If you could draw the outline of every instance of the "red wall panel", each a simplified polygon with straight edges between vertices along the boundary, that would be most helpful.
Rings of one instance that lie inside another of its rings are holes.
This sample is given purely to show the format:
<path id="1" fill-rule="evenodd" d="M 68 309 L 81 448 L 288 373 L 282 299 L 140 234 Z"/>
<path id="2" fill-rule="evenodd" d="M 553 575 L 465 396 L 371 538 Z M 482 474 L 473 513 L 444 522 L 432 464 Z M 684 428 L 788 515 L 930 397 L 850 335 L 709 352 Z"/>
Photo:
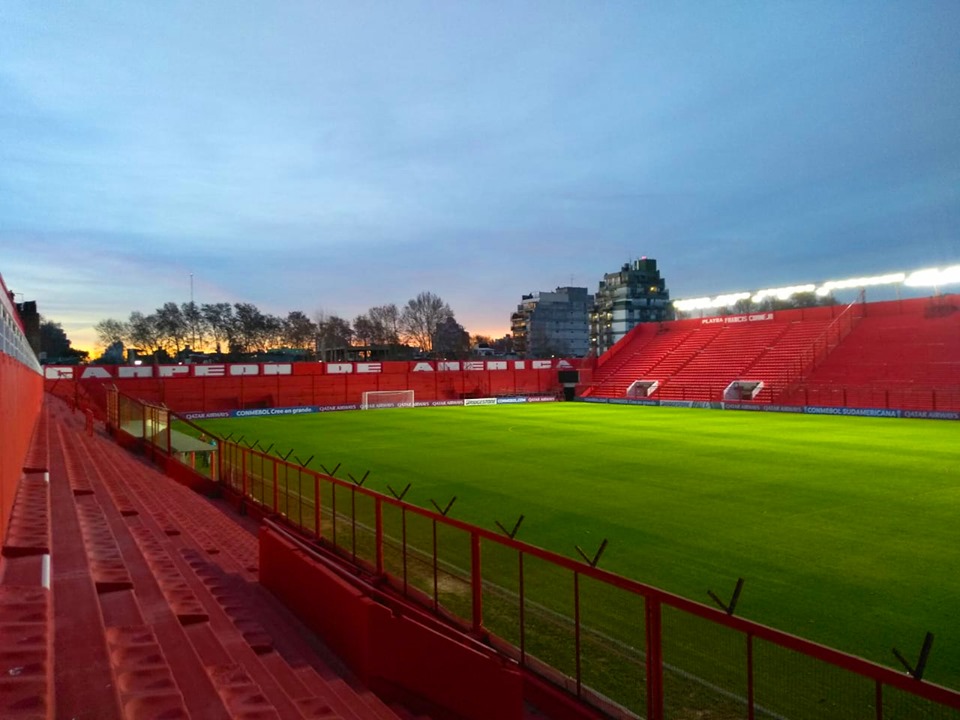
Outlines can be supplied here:
<path id="1" fill-rule="evenodd" d="M 43 377 L 8 355 L 0 353 L 0 541 L 6 537 L 7 524 L 22 473 L 23 465 L 42 403 Z"/>
<path id="2" fill-rule="evenodd" d="M 497 361 L 490 370 L 484 361 L 471 361 L 471 366 L 479 362 L 480 369 L 463 369 L 460 363 L 450 363 L 451 370 L 437 363 L 409 362 L 340 364 L 298 363 L 275 365 L 242 364 L 209 366 L 163 366 L 156 368 L 104 367 L 50 368 L 46 387 L 60 396 L 105 407 L 104 386 L 116 385 L 120 391 L 148 402 L 161 403 L 178 412 L 210 412 L 267 407 L 359 404 L 365 391 L 413 389 L 417 401 L 427 401 L 523 394 L 555 394 L 559 389 L 557 368 L 530 369 L 531 362 Z M 139 372 L 153 372 L 156 377 L 122 377 Z M 71 379 L 70 374 L 89 376 L 82 379 Z M 62 369 L 66 376 L 58 376 Z M 515 365 L 526 366 L 515 370 Z"/>
<path id="3" fill-rule="evenodd" d="M 329 645 L 364 682 L 385 696 L 417 697 L 458 717 L 474 720 L 520 720 L 523 716 L 523 682 L 519 671 L 492 652 L 485 653 L 372 600 L 358 587 L 346 581 L 296 545 L 263 525 L 260 531 L 260 581 Z"/>

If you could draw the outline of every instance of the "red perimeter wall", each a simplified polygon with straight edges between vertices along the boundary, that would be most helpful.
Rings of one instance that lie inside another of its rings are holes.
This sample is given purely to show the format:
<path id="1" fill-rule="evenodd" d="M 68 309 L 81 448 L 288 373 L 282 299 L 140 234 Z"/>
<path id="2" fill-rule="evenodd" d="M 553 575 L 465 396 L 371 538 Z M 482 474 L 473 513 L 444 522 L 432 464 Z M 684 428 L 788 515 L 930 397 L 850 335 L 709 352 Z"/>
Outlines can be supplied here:
<path id="1" fill-rule="evenodd" d="M 148 402 L 163 403 L 176 412 L 212 412 L 260 407 L 325 406 L 360 403 L 363 392 L 381 390 L 413 390 L 417 401 L 453 400 L 470 397 L 555 394 L 562 390 L 557 377 L 559 369 L 572 367 L 576 360 L 483 361 L 479 360 L 453 363 L 424 362 L 237 364 L 151 367 L 108 366 L 46 367 L 46 389 L 66 399 L 103 406 L 104 387 L 114 384 L 124 393 Z"/>
<path id="2" fill-rule="evenodd" d="M 42 376 L 6 354 L 0 352 L 0 540 L 6 537 L 7 525 L 19 481 L 22 475 L 23 465 L 42 402 L 43 383 Z"/>

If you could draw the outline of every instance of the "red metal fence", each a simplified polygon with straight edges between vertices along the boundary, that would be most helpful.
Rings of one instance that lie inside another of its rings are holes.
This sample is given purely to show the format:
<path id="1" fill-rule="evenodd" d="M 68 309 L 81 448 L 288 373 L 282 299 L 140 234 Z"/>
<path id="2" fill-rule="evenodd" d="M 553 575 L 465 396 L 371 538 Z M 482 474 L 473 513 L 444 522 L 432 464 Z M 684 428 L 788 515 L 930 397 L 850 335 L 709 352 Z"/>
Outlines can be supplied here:
<path id="1" fill-rule="evenodd" d="M 359 482 L 340 479 L 233 442 L 221 441 L 214 459 L 221 483 L 251 506 L 278 519 L 307 538 L 317 541 L 394 587 L 400 593 L 489 642 L 524 667 L 566 688 L 572 694 L 612 715 L 650 719 L 706 717 L 726 718 L 853 719 L 960 718 L 960 693 L 675 595 L 572 559 L 367 489 Z M 175 423 L 183 430 L 191 425 L 159 409 L 119 395 L 110 419 L 114 427 L 137 425 L 158 431 L 142 433 L 154 452 L 171 453 L 170 436 L 160 425 Z"/>

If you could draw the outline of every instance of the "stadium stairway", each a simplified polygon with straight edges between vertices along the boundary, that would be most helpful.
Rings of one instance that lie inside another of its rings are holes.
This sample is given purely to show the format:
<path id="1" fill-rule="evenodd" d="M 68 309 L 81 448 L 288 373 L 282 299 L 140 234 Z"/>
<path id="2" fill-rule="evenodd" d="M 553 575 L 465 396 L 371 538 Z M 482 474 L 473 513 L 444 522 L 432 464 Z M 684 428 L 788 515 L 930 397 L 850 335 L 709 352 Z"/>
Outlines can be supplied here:
<path id="1" fill-rule="evenodd" d="M 0 718 L 305 718 L 329 720 L 391 720 L 427 717 L 388 706 L 355 679 L 343 664 L 257 581 L 257 538 L 253 524 L 174 482 L 98 433 L 87 432 L 84 416 L 48 395 L 25 465 L 4 546 L 0 593 Z"/>
<path id="2" fill-rule="evenodd" d="M 659 399 L 671 399 L 709 401 L 722 399 L 723 390 L 732 381 L 743 377 L 744 371 L 756 362 L 788 330 L 784 324 L 758 324 L 743 327 L 723 326 L 713 329 L 713 334 L 707 343 L 699 347 L 697 352 L 667 377 L 654 396 Z"/>
<path id="3" fill-rule="evenodd" d="M 611 363 L 609 367 L 595 373 L 593 387 L 590 393 L 584 394 L 599 397 L 622 397 L 633 382 L 640 379 L 663 380 L 670 377 L 700 353 L 720 332 L 716 328 L 666 330 L 645 343 L 631 344 L 618 352 L 624 355 L 623 361 Z"/>

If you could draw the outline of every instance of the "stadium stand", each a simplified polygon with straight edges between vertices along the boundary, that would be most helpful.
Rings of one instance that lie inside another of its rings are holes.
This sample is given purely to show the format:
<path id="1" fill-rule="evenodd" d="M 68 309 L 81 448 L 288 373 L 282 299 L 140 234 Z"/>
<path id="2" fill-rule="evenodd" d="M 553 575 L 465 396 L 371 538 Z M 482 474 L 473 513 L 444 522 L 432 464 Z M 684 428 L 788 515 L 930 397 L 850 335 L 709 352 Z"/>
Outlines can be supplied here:
<path id="1" fill-rule="evenodd" d="M 660 384 L 650 399 L 713 402 L 724 401 L 724 390 L 735 380 L 761 381 L 764 386 L 753 402 L 788 404 L 935 410 L 960 410 L 960 316 L 955 295 L 937 297 L 782 311 L 749 316 L 728 316 L 666 322 L 656 326 L 639 326 L 597 363 L 591 382 L 580 391 L 583 397 L 622 398 L 635 380 L 656 380 Z"/>
<path id="2" fill-rule="evenodd" d="M 0 717 L 175 718 L 179 717 L 378 718 L 384 720 L 411 716 L 401 709 L 391 709 L 361 684 L 258 581 L 258 543 L 255 525 L 185 488 L 126 452 L 98 432 L 89 434 L 83 416 L 51 398 L 28 457 L 32 466 L 43 465 L 50 476 L 22 480 L 3 549 L 4 565 L 0 593 L 0 655 L 5 663 L 16 662 L 20 672 L 6 673 L 0 683 Z M 52 550 L 52 572 L 44 582 L 37 560 Z"/>
<path id="3" fill-rule="evenodd" d="M 850 334 L 785 400 L 806 405 L 866 407 L 890 407 L 911 410 L 960 410 L 960 302 L 955 295 L 928 299 L 867 304 L 862 319 Z"/>

